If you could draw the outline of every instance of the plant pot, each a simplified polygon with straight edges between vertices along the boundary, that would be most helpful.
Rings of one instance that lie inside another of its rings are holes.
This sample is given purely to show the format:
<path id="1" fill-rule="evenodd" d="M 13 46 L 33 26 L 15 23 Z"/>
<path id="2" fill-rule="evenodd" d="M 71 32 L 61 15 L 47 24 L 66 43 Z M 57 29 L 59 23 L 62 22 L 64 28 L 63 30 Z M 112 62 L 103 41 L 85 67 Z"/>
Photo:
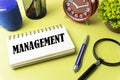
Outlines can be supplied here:
<path id="1" fill-rule="evenodd" d="M 107 27 L 109 29 L 114 32 L 119 33 L 120 33 L 120 27 L 116 28 L 113 28 L 108 20 L 105 24 Z"/>

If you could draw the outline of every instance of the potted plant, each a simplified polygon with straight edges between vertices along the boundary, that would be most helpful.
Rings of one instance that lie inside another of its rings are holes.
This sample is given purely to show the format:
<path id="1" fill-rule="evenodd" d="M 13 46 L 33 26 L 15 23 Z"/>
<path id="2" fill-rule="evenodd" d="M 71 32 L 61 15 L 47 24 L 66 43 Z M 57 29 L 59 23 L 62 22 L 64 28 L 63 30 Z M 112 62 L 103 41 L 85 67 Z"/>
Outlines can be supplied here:
<path id="1" fill-rule="evenodd" d="M 105 25 L 111 30 L 115 32 L 119 32 L 120 34 L 120 0 L 102 0 L 100 5 L 99 6 L 98 11 L 99 15 L 99 19 L 100 17 L 103 21 L 104 23 L 105 21 Z"/>

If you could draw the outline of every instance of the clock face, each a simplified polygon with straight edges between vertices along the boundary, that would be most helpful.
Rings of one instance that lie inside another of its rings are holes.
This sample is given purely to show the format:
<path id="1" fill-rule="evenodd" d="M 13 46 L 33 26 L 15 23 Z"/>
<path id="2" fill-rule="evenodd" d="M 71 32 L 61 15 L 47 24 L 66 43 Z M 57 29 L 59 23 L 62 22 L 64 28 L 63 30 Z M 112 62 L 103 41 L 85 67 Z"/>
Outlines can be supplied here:
<path id="1" fill-rule="evenodd" d="M 92 14 L 92 5 L 91 0 L 64 0 L 63 5 L 64 10 L 67 15 L 67 16 L 76 21 L 80 22 L 84 21 L 89 18 Z"/>

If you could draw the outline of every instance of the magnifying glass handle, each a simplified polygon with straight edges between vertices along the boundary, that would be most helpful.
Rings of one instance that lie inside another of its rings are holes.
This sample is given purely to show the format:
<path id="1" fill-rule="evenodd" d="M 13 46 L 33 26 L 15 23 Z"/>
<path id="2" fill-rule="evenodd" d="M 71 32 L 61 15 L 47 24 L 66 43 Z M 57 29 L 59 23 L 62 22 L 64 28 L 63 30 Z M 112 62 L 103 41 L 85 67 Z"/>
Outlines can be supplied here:
<path id="1" fill-rule="evenodd" d="M 97 62 L 93 64 L 81 75 L 78 79 L 79 80 L 86 80 L 87 77 L 90 76 L 90 75 L 97 67 L 101 62 L 100 60 L 97 60 Z"/>

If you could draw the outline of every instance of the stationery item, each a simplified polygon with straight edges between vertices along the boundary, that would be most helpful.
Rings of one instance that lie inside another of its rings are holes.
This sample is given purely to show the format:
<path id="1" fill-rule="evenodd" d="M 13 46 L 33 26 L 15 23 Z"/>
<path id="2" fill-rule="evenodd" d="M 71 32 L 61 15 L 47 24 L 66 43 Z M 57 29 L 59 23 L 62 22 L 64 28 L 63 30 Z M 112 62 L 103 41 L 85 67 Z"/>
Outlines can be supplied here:
<path id="1" fill-rule="evenodd" d="M 117 46 L 116 48 L 118 48 L 119 45 L 120 47 L 120 42 L 117 41 L 113 39 L 108 38 L 104 38 L 102 39 L 101 39 L 95 42 L 94 46 L 93 47 L 93 54 L 97 61 L 95 62 L 97 63 L 93 63 L 82 75 L 83 76 L 79 76 L 81 77 L 77 80 L 86 80 L 87 77 L 90 76 L 91 73 L 95 71 L 93 70 L 96 70 L 99 65 L 102 64 L 108 66 L 112 66 L 110 67 L 115 66 L 119 66 L 120 64 L 120 60 L 119 62 L 120 56 L 120 54 L 115 52 L 118 52 L 117 50 L 113 49 L 114 51 L 112 54 L 111 51 L 113 50 L 108 49 L 108 51 L 107 49 L 108 53 L 109 54 L 105 53 L 104 54 L 96 52 L 98 51 L 96 48 L 102 49 L 100 48 L 104 49 L 103 46 L 103 44 L 104 46 L 107 41 L 107 46 L 105 46 L 105 48 L 109 46 L 110 46 L 110 43 L 112 48 L 114 46 L 112 45 Z M 99 47 L 98 45 L 99 43 Z M 102 51 L 101 49 L 100 51 Z"/>
<path id="2" fill-rule="evenodd" d="M 20 28 L 22 24 L 22 18 L 19 10 L 18 5 L 16 1 L 17 0 L 0 0 L 0 25 L 4 28 L 8 30 L 12 31 L 16 30 Z"/>
<path id="3" fill-rule="evenodd" d="M 87 45 L 89 39 L 89 35 L 87 35 L 87 37 L 85 39 L 84 43 L 83 43 L 79 53 L 74 66 L 73 70 L 76 72 L 78 71 L 81 65 L 82 57 Z"/>
<path id="4" fill-rule="evenodd" d="M 24 7 L 27 17 L 31 19 L 39 19 L 45 16 L 47 11 L 46 10 L 46 0 L 22 0 L 23 2 Z"/>
<path id="5" fill-rule="evenodd" d="M 64 56 L 74 54 L 75 51 L 75 47 L 68 33 L 67 32 L 67 31 L 64 26 L 60 25 L 59 26 L 55 26 L 43 29 L 28 33 L 24 34 L 19 34 L 15 36 L 15 35 L 9 37 L 8 42 L 7 40 L 8 48 L 9 62 L 10 66 L 14 69 L 28 65 L 49 60 L 52 59 Z"/>

